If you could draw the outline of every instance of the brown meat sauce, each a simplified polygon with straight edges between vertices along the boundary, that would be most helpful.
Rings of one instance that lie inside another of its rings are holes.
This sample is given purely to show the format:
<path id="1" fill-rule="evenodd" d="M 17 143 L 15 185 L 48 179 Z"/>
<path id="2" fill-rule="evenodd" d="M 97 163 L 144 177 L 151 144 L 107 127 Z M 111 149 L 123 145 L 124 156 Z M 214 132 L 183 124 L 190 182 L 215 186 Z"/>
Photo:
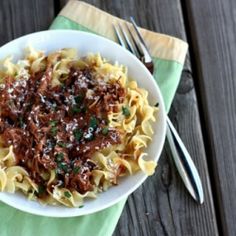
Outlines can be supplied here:
<path id="1" fill-rule="evenodd" d="M 42 189 L 46 189 L 47 185 L 47 180 L 41 173 L 49 173 L 51 169 L 56 171 L 56 178 L 49 188 L 56 186 L 63 187 L 83 193 L 92 189 L 93 181 L 92 183 L 91 171 L 99 167 L 91 160 L 91 156 L 98 150 L 117 144 L 121 143 L 121 134 L 116 130 L 108 127 L 108 113 L 117 111 L 117 104 L 124 101 L 125 93 L 125 89 L 120 85 L 119 81 L 106 82 L 93 76 L 93 68 L 88 68 L 81 70 L 72 67 L 66 80 L 60 85 L 53 87 L 50 85 L 52 78 L 52 69 L 48 68 L 44 71 L 31 76 L 29 79 L 15 79 L 11 77 L 5 78 L 5 83 L 0 86 L 0 135 L 4 141 L 4 146 L 8 147 L 12 144 L 16 159 L 16 165 L 20 165 L 26 169 L 32 178 Z M 43 193 L 38 193 L 39 198 L 45 196 L 46 191 Z"/>

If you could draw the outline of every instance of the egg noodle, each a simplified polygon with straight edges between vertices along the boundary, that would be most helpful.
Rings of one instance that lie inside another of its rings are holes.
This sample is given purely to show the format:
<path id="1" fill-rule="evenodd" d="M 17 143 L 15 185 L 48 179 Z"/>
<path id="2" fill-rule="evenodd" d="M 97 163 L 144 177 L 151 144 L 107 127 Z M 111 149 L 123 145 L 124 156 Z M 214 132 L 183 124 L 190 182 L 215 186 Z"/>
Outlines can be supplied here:
<path id="1" fill-rule="evenodd" d="M 127 68 L 117 63 L 112 64 L 98 54 L 89 54 L 85 57 L 78 58 L 76 50 L 71 48 L 58 50 L 47 55 L 43 52 L 30 47 L 26 51 L 24 58 L 14 63 L 10 56 L 0 62 L 0 191 L 13 193 L 19 190 L 25 194 L 30 199 L 37 200 L 44 204 L 60 204 L 70 207 L 82 207 L 84 198 L 95 198 L 99 192 L 106 191 L 110 186 L 118 184 L 120 176 L 131 175 L 140 170 L 148 175 L 152 175 L 156 166 L 155 162 L 146 160 L 144 150 L 152 139 L 153 131 L 152 124 L 155 120 L 154 113 L 158 111 L 157 107 L 149 105 L 147 91 L 138 87 L 137 82 L 127 78 Z"/>

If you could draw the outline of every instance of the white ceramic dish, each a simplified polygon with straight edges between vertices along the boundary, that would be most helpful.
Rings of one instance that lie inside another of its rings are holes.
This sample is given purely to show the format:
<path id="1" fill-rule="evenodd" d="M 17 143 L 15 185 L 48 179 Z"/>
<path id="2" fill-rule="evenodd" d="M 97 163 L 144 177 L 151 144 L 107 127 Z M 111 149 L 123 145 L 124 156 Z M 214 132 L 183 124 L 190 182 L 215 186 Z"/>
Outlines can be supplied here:
<path id="1" fill-rule="evenodd" d="M 51 30 L 30 34 L 12 41 L 0 48 L 0 59 L 10 55 L 14 55 L 14 60 L 17 60 L 23 57 L 24 48 L 29 44 L 37 49 L 44 50 L 46 53 L 67 47 L 70 47 L 78 49 L 79 55 L 82 56 L 90 52 L 99 53 L 104 57 L 112 61 L 116 61 L 127 66 L 129 77 L 136 80 L 141 88 L 142 87 L 149 91 L 149 102 L 154 105 L 158 100 L 160 108 L 160 111 L 157 116 L 157 121 L 154 126 L 155 133 L 153 139 L 148 148 L 147 151 L 149 158 L 158 161 L 164 144 L 166 129 L 166 118 L 163 100 L 159 89 L 151 75 L 142 63 L 134 56 L 129 52 L 121 47 L 117 44 L 105 38 L 88 33 L 70 30 Z M 134 175 L 122 178 L 118 186 L 112 187 L 105 192 L 98 195 L 97 199 L 93 200 L 86 200 L 83 208 L 67 208 L 63 206 L 43 206 L 37 202 L 27 200 L 26 196 L 19 193 L 12 194 L 6 193 L 0 193 L 0 200 L 11 206 L 26 212 L 39 215 L 55 217 L 69 217 L 90 214 L 106 208 L 118 202 L 122 199 L 130 194 L 143 183 L 147 176 L 141 171 Z"/>

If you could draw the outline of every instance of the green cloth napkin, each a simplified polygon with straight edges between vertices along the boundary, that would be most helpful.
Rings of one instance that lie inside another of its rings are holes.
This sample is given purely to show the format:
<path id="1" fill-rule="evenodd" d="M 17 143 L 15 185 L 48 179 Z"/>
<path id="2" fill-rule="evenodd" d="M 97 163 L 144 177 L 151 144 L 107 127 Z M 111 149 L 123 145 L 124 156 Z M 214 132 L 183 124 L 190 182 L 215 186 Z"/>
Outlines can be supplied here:
<path id="1" fill-rule="evenodd" d="M 54 218 L 37 216 L 22 212 L 0 202 L 0 236 L 11 236 L 15 235 L 20 236 L 44 236 L 49 235 L 54 236 L 70 236 L 74 235 L 85 236 L 108 236 L 112 235 L 123 209 L 126 199 L 123 200 L 111 207 L 96 213 L 84 216 L 69 218 Z M 155 70 L 154 77 L 160 88 L 165 101 L 166 109 L 168 112 L 173 98 L 179 82 L 187 50 L 187 44 L 180 40 L 166 35 L 162 35 L 142 29 L 141 30 L 146 42 L 151 50 L 155 66 Z M 50 29 L 75 29 L 95 33 L 114 40 L 112 24 L 122 20 L 115 17 L 83 2 L 75 1 L 70 1 L 60 13 L 51 25 Z"/>

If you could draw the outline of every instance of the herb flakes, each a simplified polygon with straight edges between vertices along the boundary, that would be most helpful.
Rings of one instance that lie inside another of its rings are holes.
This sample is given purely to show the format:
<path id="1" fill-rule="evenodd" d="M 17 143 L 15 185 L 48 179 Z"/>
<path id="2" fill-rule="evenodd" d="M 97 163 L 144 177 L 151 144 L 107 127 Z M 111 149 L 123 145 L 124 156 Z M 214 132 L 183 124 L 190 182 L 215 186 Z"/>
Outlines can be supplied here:
<path id="1" fill-rule="evenodd" d="M 81 139 L 83 135 L 83 131 L 81 129 L 77 129 L 73 131 L 73 134 L 77 142 L 79 142 Z"/>
<path id="2" fill-rule="evenodd" d="M 106 136 L 108 134 L 109 130 L 109 128 L 108 127 L 104 127 L 102 130 L 102 134 Z"/>
<path id="3" fill-rule="evenodd" d="M 89 123 L 89 127 L 93 128 L 94 131 L 97 127 L 98 123 L 98 122 L 95 116 L 91 116 L 90 119 Z"/>
<path id="4" fill-rule="evenodd" d="M 64 194 L 64 195 L 66 198 L 70 198 L 71 196 L 70 192 L 69 191 L 65 191 Z"/>
<path id="5" fill-rule="evenodd" d="M 128 107 L 124 107 L 124 105 L 122 108 L 122 112 L 125 117 L 129 117 L 130 115 L 130 111 Z"/>

